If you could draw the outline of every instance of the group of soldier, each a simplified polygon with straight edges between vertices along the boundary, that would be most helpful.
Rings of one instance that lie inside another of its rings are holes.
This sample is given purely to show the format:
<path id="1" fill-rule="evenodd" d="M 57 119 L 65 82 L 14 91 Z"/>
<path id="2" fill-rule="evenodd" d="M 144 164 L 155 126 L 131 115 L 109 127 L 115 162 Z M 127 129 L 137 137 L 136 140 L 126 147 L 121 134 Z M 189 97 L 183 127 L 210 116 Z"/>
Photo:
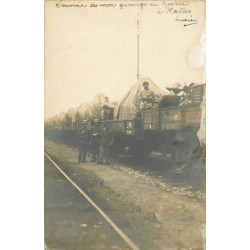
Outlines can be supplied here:
<path id="1" fill-rule="evenodd" d="M 110 164 L 110 149 L 113 145 L 114 139 L 113 131 L 108 121 L 101 123 L 96 119 L 93 121 L 89 119 L 88 121 L 84 121 L 82 128 L 79 132 L 79 143 L 78 164 L 86 162 L 86 157 L 89 152 L 92 156 L 92 161 L 100 164 L 104 163 L 106 164 Z"/>
<path id="2" fill-rule="evenodd" d="M 89 152 L 92 156 L 92 161 L 98 164 L 106 163 L 104 164 L 110 164 L 110 150 L 114 142 L 114 135 L 111 126 L 110 122 L 112 114 L 108 97 L 105 97 L 105 101 L 102 107 L 102 123 L 97 119 L 92 120 L 89 116 L 89 120 L 83 122 L 82 127 L 78 133 L 79 137 L 79 143 L 78 164 L 86 162 L 86 157 Z M 153 107 L 155 100 L 154 92 L 149 89 L 149 83 L 144 81 L 143 85 L 143 89 L 139 93 L 139 98 L 141 102 L 140 107 L 141 110 L 145 110 Z"/>

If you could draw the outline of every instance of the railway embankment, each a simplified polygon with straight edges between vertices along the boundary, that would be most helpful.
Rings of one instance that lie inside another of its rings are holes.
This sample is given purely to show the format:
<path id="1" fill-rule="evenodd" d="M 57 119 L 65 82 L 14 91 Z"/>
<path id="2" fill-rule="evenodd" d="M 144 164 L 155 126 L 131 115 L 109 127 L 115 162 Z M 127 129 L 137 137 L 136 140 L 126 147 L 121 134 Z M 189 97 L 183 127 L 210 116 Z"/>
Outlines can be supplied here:
<path id="1" fill-rule="evenodd" d="M 45 151 L 66 169 L 70 169 L 70 175 L 73 177 L 78 175 L 78 182 L 86 182 L 91 183 L 88 190 L 94 200 L 96 195 L 102 196 L 110 206 L 106 209 L 116 209 L 119 218 L 119 214 L 127 214 L 136 229 L 145 228 L 145 241 L 150 241 L 155 248 L 149 248 L 152 249 L 204 249 L 205 221 L 205 198 L 203 193 L 199 192 L 192 192 L 190 187 L 180 187 L 163 181 L 160 176 L 153 177 L 142 171 L 135 171 L 130 166 L 120 165 L 116 163 L 109 166 L 104 165 L 100 165 L 90 162 L 82 164 L 77 164 L 77 150 L 62 144 L 57 144 L 49 140 L 45 140 Z M 81 171 L 89 174 L 90 178 L 86 181 L 87 175 L 81 175 Z"/>

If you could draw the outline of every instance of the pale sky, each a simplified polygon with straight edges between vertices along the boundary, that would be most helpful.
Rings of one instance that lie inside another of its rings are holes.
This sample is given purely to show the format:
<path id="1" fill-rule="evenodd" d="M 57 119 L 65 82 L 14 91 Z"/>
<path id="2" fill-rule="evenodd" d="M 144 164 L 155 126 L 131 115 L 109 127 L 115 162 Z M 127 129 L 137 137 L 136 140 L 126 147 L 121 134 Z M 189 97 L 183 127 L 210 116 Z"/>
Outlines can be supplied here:
<path id="1" fill-rule="evenodd" d="M 45 6 L 45 119 L 73 107 L 78 107 L 81 103 L 91 101 L 98 92 L 109 96 L 112 101 L 119 101 L 136 81 L 137 63 L 137 42 L 136 19 L 138 13 L 140 13 L 141 24 L 140 35 L 140 74 L 151 78 L 153 82 L 163 89 L 175 83 L 201 83 L 205 82 L 203 66 L 205 60 L 200 56 L 205 47 L 201 43 L 202 34 L 204 40 L 204 22 L 205 4 L 199 1 L 190 3 L 188 8 L 192 10 L 192 17 L 198 20 L 198 24 L 183 27 L 183 23 L 175 22 L 176 15 L 156 14 L 157 8 L 150 8 L 141 10 L 138 8 L 121 10 L 117 8 L 113 9 L 87 8 L 55 8 L 55 2 L 47 2 Z M 183 14 L 182 18 L 191 18 L 189 14 Z"/>

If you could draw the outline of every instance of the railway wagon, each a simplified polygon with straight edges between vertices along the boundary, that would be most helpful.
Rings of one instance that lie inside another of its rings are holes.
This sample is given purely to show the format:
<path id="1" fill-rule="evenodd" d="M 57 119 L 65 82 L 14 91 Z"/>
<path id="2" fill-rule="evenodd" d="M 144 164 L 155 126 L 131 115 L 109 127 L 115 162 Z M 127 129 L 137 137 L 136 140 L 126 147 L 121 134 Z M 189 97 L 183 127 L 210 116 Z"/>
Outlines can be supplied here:
<path id="1" fill-rule="evenodd" d="M 187 98 L 188 103 L 181 103 L 181 98 L 177 96 L 164 96 L 158 107 L 137 113 L 134 119 L 122 120 L 99 121 L 103 127 L 105 122 L 109 122 L 114 132 L 114 140 L 113 153 L 118 155 L 125 154 L 141 159 L 150 155 L 159 158 L 172 161 L 173 166 L 178 169 L 184 168 L 191 158 L 194 152 L 199 146 L 199 142 L 197 132 L 200 126 L 201 116 L 202 111 L 201 104 L 205 91 L 205 84 L 190 87 Z M 77 146 L 77 132 L 82 124 L 73 123 L 69 126 L 62 124 L 56 128 L 55 127 L 45 128 L 45 136 L 66 144 L 73 146 Z"/>
<path id="2" fill-rule="evenodd" d="M 175 154 L 180 154 L 180 150 L 191 151 L 186 156 L 182 155 L 183 161 L 195 150 L 199 143 L 197 133 L 200 125 L 201 113 L 201 108 L 199 103 L 182 106 L 166 107 L 153 109 L 142 112 L 141 116 L 131 120 L 120 120 L 108 121 L 110 122 L 115 135 L 115 146 L 117 153 L 127 152 L 128 153 L 138 157 L 142 157 L 153 152 L 162 158 L 168 158 L 170 153 L 171 157 Z"/>
<path id="3" fill-rule="evenodd" d="M 121 151 L 124 150 L 141 157 L 144 155 L 148 155 L 152 152 L 162 158 L 171 158 L 178 162 L 184 162 L 191 156 L 193 152 L 199 145 L 197 133 L 200 127 L 202 109 L 201 104 L 205 89 L 205 84 L 201 85 L 198 85 L 190 89 L 189 95 L 188 97 L 189 103 L 187 104 L 180 105 L 180 98 L 177 96 L 168 96 L 164 97 L 158 107 L 144 111 L 141 113 L 137 114 L 135 118 L 130 120 L 118 120 L 110 121 L 115 134 L 116 142 L 116 149 Z"/>

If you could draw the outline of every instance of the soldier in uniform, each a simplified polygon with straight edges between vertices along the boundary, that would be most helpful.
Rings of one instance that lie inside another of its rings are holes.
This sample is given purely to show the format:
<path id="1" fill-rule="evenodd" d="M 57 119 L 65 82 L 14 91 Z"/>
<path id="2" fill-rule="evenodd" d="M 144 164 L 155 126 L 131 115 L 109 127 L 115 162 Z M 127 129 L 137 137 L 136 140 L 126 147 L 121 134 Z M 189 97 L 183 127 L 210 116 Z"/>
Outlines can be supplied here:
<path id="1" fill-rule="evenodd" d="M 104 121 L 107 120 L 109 120 L 110 116 L 111 109 L 109 101 L 109 99 L 106 95 L 105 100 L 105 101 L 102 106 L 102 117 Z"/>
<path id="2" fill-rule="evenodd" d="M 94 119 L 90 116 L 89 116 L 87 120 L 87 124 L 89 128 L 93 126 Z"/>
<path id="3" fill-rule="evenodd" d="M 79 136 L 78 155 L 78 164 L 86 162 L 86 157 L 89 145 L 90 137 L 90 133 L 87 125 L 87 121 L 85 121 L 84 120 L 83 125 L 82 129 L 78 132 Z"/>
<path id="4" fill-rule="evenodd" d="M 91 135 L 90 143 L 92 154 L 93 159 L 91 160 L 94 162 L 99 159 L 99 155 L 100 145 L 101 136 L 102 132 L 101 125 L 98 121 L 98 119 L 95 119 L 94 122 L 94 124 L 92 128 Z"/>
<path id="5" fill-rule="evenodd" d="M 139 99 L 141 100 L 140 109 L 142 110 L 146 110 L 152 108 L 155 101 L 155 96 L 153 91 L 149 89 L 149 83 L 147 82 L 143 82 L 143 91 L 142 89 L 139 93 Z"/>
<path id="6" fill-rule="evenodd" d="M 105 164 L 109 165 L 110 164 L 109 159 L 110 161 L 110 151 L 111 147 L 113 144 L 114 140 L 114 136 L 113 131 L 110 125 L 110 123 L 106 123 L 104 128 L 103 129 L 101 136 L 100 147 L 100 154 L 98 164 L 102 164 L 105 157 Z"/>

